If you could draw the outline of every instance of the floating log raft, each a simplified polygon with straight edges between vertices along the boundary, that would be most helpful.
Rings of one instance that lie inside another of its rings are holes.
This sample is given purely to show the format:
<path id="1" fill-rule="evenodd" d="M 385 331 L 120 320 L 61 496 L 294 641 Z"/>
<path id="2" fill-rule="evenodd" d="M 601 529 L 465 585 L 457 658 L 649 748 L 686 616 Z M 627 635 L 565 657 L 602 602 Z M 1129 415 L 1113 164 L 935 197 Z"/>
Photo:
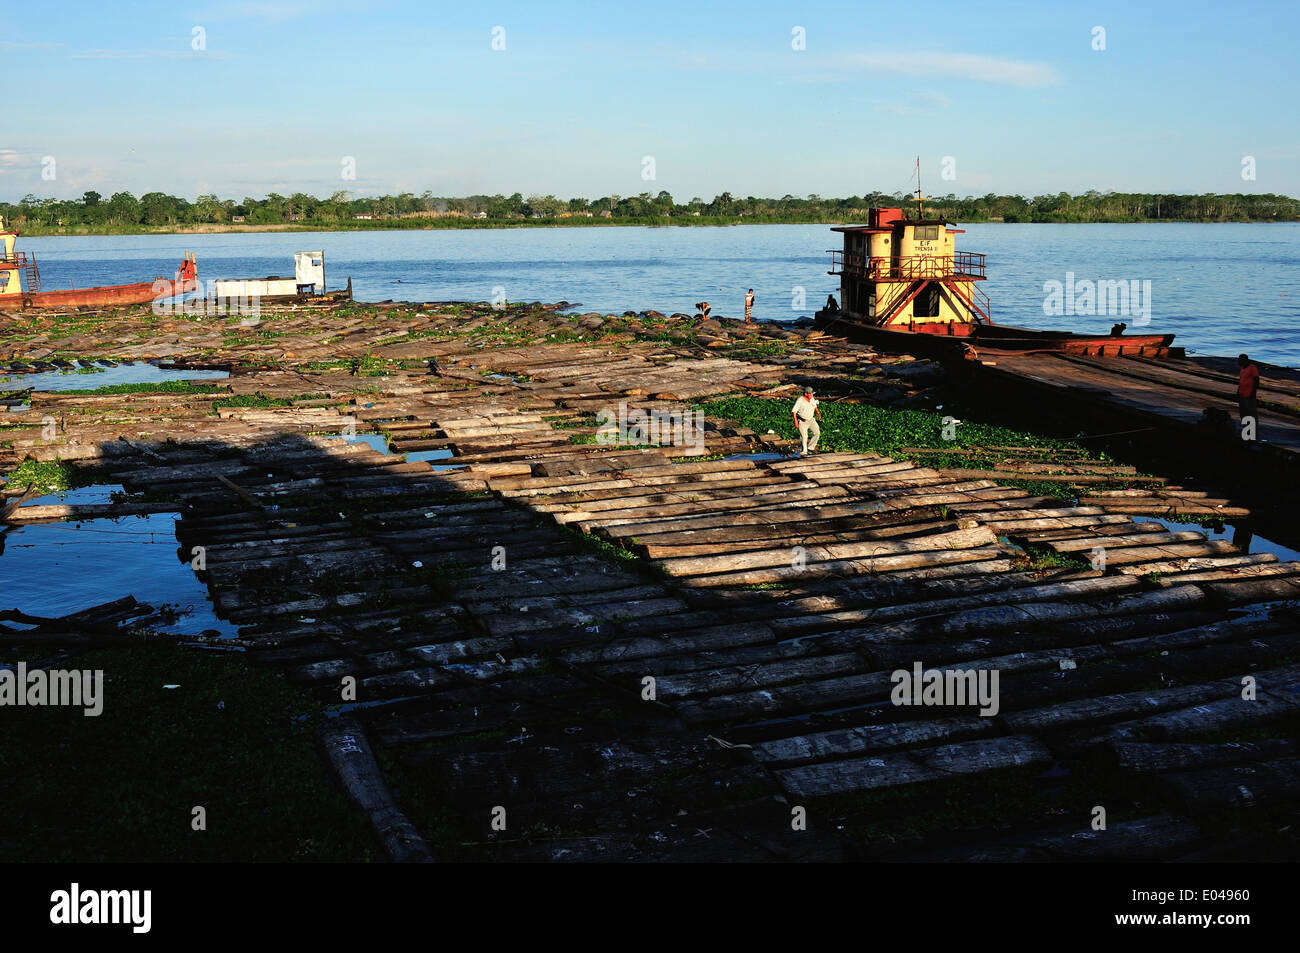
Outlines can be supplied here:
<path id="1" fill-rule="evenodd" d="M 981 471 L 855 452 L 753 460 L 789 446 L 723 420 L 705 419 L 698 444 L 601 444 L 594 415 L 619 408 L 683 414 L 695 399 L 739 393 L 787 396 L 808 380 L 827 393 L 878 378 L 914 398 L 915 363 L 812 332 L 640 316 L 563 316 L 552 309 L 390 305 L 301 311 L 264 320 L 258 337 L 199 321 L 141 322 L 126 312 L 60 335 L 57 317 L 0 317 L 0 332 L 22 326 L 4 359 L 31 362 L 61 351 L 116 360 L 168 356 L 231 366 L 222 390 L 80 397 L 35 391 L 30 410 L 10 413 L 0 470 L 29 459 L 71 461 L 130 494 L 116 510 L 16 499 L 9 523 L 121 515 L 129 504 L 175 512 L 180 553 L 204 548 L 203 580 L 252 660 L 277 668 L 333 706 L 354 678 L 358 705 L 327 747 L 394 857 L 485 860 L 1176 859 L 1215 844 L 1214 817 L 1295 803 L 1295 650 L 1300 644 L 1300 565 L 1141 518 L 1200 508 L 1231 516 L 1232 500 L 1118 465 L 1006 447 Z M 988 703 L 896 704 L 897 675 L 917 667 L 1000 679 Z M 974 788 L 1013 797 L 1031 807 L 951 831 L 929 809 Z M 387 791 L 365 749 L 382 749 L 444 814 L 436 828 Z M 1004 484 L 1053 478 L 1091 489 L 1077 504 Z M 1081 778 L 1102 772 L 1115 819 L 1105 833 L 1089 827 L 1098 792 Z M 1250 768 L 1252 797 L 1232 793 L 1229 779 Z M 41 434 L 46 414 L 61 421 L 53 440 Z M 374 446 L 349 440 L 353 431 L 375 433 Z M 1258 683 L 1253 701 L 1242 696 L 1245 676 Z"/>

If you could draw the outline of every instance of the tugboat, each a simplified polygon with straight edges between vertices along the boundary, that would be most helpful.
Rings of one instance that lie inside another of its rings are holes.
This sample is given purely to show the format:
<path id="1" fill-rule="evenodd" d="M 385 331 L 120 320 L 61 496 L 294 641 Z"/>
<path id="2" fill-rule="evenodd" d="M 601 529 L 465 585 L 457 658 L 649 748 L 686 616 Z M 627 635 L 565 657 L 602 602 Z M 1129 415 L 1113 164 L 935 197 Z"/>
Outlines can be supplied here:
<path id="1" fill-rule="evenodd" d="M 41 278 L 35 258 L 14 250 L 19 232 L 5 229 L 0 218 L 0 308 L 19 308 L 99 307 L 146 304 L 184 294 L 198 289 L 196 263 L 192 253 L 186 253 L 174 277 L 130 284 L 61 290 L 41 290 Z"/>
<path id="2" fill-rule="evenodd" d="M 1109 335 L 1034 330 L 994 324 L 989 299 L 977 284 L 987 279 L 984 254 L 955 251 L 955 236 L 964 232 L 942 218 L 924 218 L 921 190 L 917 187 L 917 219 L 906 218 L 901 208 L 871 208 L 867 224 L 832 227 L 843 236 L 843 250 L 833 250 L 829 275 L 840 275 L 840 304 L 831 299 L 815 316 L 816 328 L 886 347 L 935 355 L 964 352 L 968 355 L 1049 351 L 1096 356 L 1169 356 L 1182 351 L 1172 347 L 1174 334 L 1125 334 L 1126 325 L 1116 324 Z"/>

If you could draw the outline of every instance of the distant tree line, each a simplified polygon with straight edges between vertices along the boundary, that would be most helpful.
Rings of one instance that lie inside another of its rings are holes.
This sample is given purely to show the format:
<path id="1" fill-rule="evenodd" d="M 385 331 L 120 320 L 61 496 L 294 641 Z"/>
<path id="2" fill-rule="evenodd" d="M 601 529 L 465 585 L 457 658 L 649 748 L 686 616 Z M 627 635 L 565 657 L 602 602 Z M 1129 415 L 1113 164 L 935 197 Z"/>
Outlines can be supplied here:
<path id="1" fill-rule="evenodd" d="M 824 223 L 860 220 L 871 207 L 900 206 L 915 210 L 909 195 L 877 192 L 844 198 L 786 195 L 780 198 L 738 197 L 726 191 L 707 202 L 699 196 L 681 204 L 668 192 L 562 199 L 549 195 L 480 195 L 453 197 L 405 194 L 358 198 L 339 190 L 326 199 L 302 193 L 235 200 L 208 194 L 189 200 L 155 191 L 138 197 L 124 190 L 107 197 L 88 190 L 81 199 L 65 200 L 28 195 L 16 204 L 0 202 L 0 214 L 10 223 L 36 232 L 74 230 L 132 231 L 193 225 L 291 225 L 311 227 L 411 227 L 518 224 L 536 220 L 552 224 L 593 224 L 605 219 L 630 224 L 708 224 L 741 222 Z M 989 194 L 979 197 L 938 196 L 926 200 L 925 214 L 958 222 L 1300 221 L 1300 200 L 1277 194 L 1217 194 L 1187 195 L 1088 191 L 1079 195 L 1064 193 L 1031 197 Z"/>

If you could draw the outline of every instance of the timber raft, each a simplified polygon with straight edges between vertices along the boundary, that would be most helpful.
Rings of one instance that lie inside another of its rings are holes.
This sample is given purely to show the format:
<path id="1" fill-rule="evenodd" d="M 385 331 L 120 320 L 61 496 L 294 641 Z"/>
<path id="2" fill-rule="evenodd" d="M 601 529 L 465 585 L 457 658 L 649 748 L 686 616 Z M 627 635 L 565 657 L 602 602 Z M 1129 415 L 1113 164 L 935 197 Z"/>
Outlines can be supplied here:
<path id="1" fill-rule="evenodd" d="M 868 399 L 909 399 L 932 367 L 809 330 L 716 320 L 693 326 L 690 337 L 674 338 L 685 319 L 656 316 L 564 315 L 544 306 L 386 305 L 292 309 L 252 329 L 214 320 L 159 319 L 146 312 L 67 316 L 0 315 L 1 358 L 31 370 L 76 360 L 167 360 L 179 365 L 231 367 L 224 393 L 28 394 L 4 419 L 0 473 L 27 459 L 72 461 L 140 497 L 99 507 L 19 505 L 26 489 L 5 485 L 6 523 L 140 513 L 139 506 L 178 512 L 179 556 L 200 547 L 217 612 L 241 628 L 225 642 L 337 703 L 344 679 L 356 680 L 358 706 L 321 743 L 395 859 L 583 860 L 1150 860 L 1295 856 L 1300 767 L 1292 728 L 1300 721 L 1300 566 L 1142 517 L 1179 512 L 1248 516 L 1241 501 L 1129 466 L 1007 447 L 995 468 L 945 469 L 865 452 L 758 460 L 738 456 L 791 450 L 789 442 L 733 422 L 706 418 L 702 453 L 594 443 L 596 415 L 626 400 L 630 408 L 682 414 L 702 399 L 737 394 L 791 398 L 801 386 Z M 1001 673 L 999 712 L 891 704 L 891 672 L 925 666 Z M 1171 384 L 1164 364 L 1104 372 L 1134 384 L 1111 398 L 1157 414 Z M 393 798 L 376 782 L 370 746 L 388 751 L 421 796 Z M 1013 478 L 1063 480 L 1099 490 L 1074 504 L 1005 484 Z M 1106 569 L 1035 568 L 1025 558 L 1026 546 L 1067 556 L 1103 551 Z M 351 426 L 385 435 L 394 454 L 331 438 Z M 409 810 L 413 800 L 434 801 L 445 830 Z M 404 452 L 450 451 L 450 459 L 406 462 Z M 1041 363 L 996 371 L 1026 381 Z M 1277 387 L 1261 396 L 1278 402 L 1297 396 Z"/>

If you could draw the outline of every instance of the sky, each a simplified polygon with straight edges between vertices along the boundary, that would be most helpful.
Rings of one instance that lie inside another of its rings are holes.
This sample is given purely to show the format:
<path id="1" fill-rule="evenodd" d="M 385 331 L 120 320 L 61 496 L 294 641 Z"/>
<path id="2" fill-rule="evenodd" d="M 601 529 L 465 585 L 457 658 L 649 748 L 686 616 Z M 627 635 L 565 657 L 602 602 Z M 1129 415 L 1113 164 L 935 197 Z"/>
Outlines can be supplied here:
<path id="1" fill-rule="evenodd" d="M 240 199 L 275 192 L 457 195 L 511 193 L 596 197 L 668 190 L 680 202 L 718 194 L 843 196 L 911 190 L 917 156 L 927 194 L 1038 194 L 1064 191 L 1271 192 L 1300 196 L 1300 71 L 1294 45 L 1300 30 L 1300 6 L 1291 2 L 996 2 L 928 3 L 627 0 L 618 3 L 236 2 L 101 3 L 46 0 L 7 18 L 0 42 L 6 96 L 0 126 L 0 200 L 127 191 Z"/>

